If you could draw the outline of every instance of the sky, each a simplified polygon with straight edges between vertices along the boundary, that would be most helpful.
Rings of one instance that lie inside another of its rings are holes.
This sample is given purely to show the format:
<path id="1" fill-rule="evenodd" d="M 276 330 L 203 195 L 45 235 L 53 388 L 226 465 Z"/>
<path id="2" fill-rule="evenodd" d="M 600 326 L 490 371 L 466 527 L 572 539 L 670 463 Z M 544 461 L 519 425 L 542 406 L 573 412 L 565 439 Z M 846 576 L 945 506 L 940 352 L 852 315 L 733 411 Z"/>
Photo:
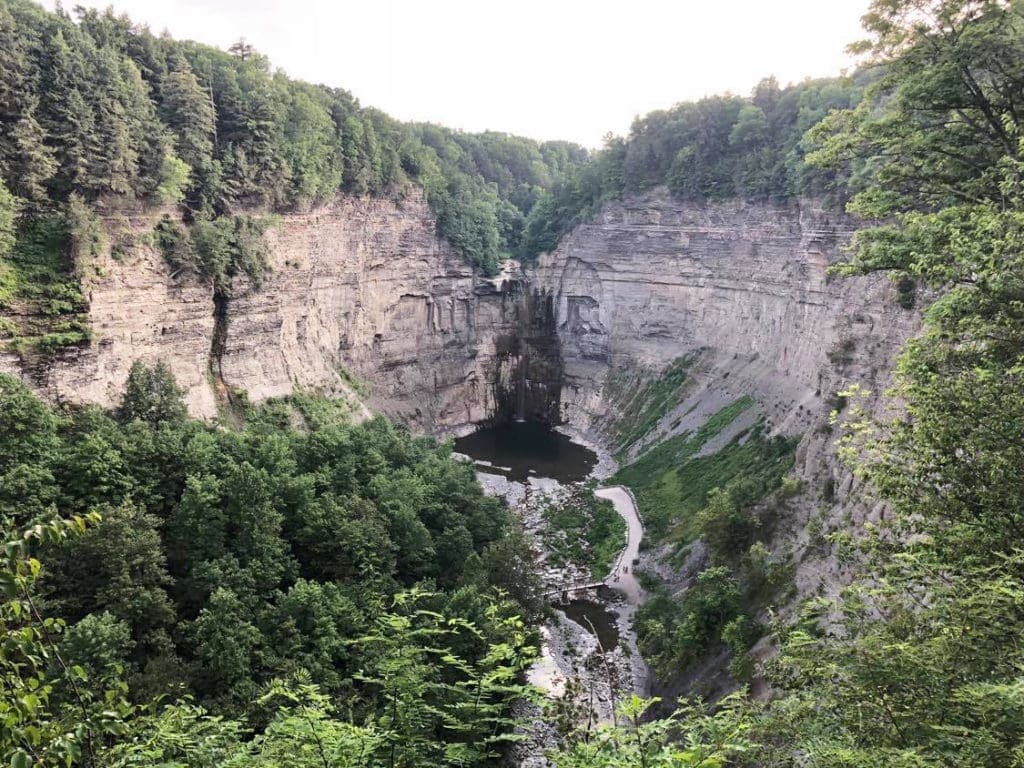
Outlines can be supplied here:
<path id="1" fill-rule="evenodd" d="M 429 121 L 468 131 L 497 130 L 542 139 L 567 139 L 596 148 L 606 133 L 626 134 L 634 117 L 684 101 L 720 93 L 747 94 L 762 77 L 774 74 L 781 84 L 838 74 L 854 64 L 844 48 L 860 37 L 859 20 L 870 0 L 341 0 L 66 0 L 65 5 L 111 6 L 160 32 L 225 48 L 243 37 L 291 76 L 348 89 L 362 102 L 404 120 Z M 52 9 L 56 0 L 44 0 L 43 5 Z"/>

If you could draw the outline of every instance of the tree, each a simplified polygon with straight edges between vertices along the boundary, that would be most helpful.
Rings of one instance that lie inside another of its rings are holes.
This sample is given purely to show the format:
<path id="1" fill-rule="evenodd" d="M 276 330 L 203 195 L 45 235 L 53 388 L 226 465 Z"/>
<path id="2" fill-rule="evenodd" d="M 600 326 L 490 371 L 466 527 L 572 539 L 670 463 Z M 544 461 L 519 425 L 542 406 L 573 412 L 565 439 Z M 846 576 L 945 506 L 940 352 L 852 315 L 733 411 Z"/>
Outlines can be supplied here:
<path id="1" fill-rule="evenodd" d="M 635 766 L 657 766 L 661 768 L 701 768 L 730 765 L 751 748 L 751 742 L 748 735 L 753 721 L 740 695 L 734 694 L 722 700 L 714 710 L 699 702 L 685 704 L 670 717 L 652 720 L 643 716 L 658 699 L 644 700 L 634 695 L 620 706 L 618 715 L 623 725 L 603 725 L 594 735 L 577 734 L 569 739 L 569 744 L 551 755 L 555 768 L 631 768 Z"/>
<path id="2" fill-rule="evenodd" d="M 170 71 L 162 83 L 161 96 L 161 111 L 165 122 L 175 135 L 176 154 L 195 171 L 205 168 L 213 161 L 214 138 L 216 130 L 216 114 L 210 91 L 202 87 L 186 59 L 179 57 L 174 60 Z"/>
<path id="3" fill-rule="evenodd" d="M 77 622 L 89 615 L 107 612 L 130 627 L 140 654 L 163 648 L 164 633 L 174 621 L 175 613 L 167 592 L 170 582 L 155 518 L 130 504 L 105 509 L 102 523 L 76 539 L 67 543 L 53 554 L 55 564 L 45 583 L 49 595 L 59 607 L 62 615 Z"/>
<path id="4" fill-rule="evenodd" d="M 79 53 L 70 47 L 60 28 L 47 42 L 45 65 L 41 86 L 44 97 L 40 105 L 41 121 L 55 149 L 55 156 L 58 166 L 53 182 L 58 192 L 65 194 L 77 189 L 86 189 L 89 178 L 90 152 L 96 145 L 94 112 L 82 91 L 85 85 L 84 63 Z"/>
<path id="5" fill-rule="evenodd" d="M 17 196 L 36 203 L 42 202 L 46 196 L 44 184 L 53 173 L 55 168 L 51 150 L 46 146 L 44 132 L 36 117 L 38 98 L 32 87 L 28 59 L 14 19 L 6 8 L 0 8 L 0 174 Z M 0 256 L 4 252 L 0 234 Z M 4 229 L 0 213 L 0 233 Z M 4 208 L 0 194 L 0 210 Z"/>
<path id="6" fill-rule="evenodd" d="M 860 189 L 850 207 L 873 221 L 857 233 L 853 258 L 841 271 L 858 274 L 886 270 L 924 280 L 940 295 L 927 312 L 922 336 L 908 344 L 899 359 L 895 392 L 907 412 L 878 423 L 855 405 L 849 418 L 842 454 L 888 503 L 891 516 L 877 533 L 855 541 L 869 571 L 837 599 L 814 601 L 802 621 L 784 634 L 780 659 L 772 679 L 787 693 L 774 702 L 763 730 L 774 733 L 769 764 L 786 765 L 796 754 L 809 765 L 1007 765 L 1018 759 L 1024 738 L 1024 709 L 1019 678 L 1022 590 L 1017 534 L 1022 528 L 1021 434 L 1024 427 L 1021 379 L 1024 332 L 1021 231 L 1024 202 L 1018 97 L 1024 87 L 1024 24 L 1019 3 L 955 0 L 918 3 L 877 0 L 864 18 L 869 39 L 859 47 L 883 73 L 857 108 L 834 113 L 812 132 L 816 161 L 833 168 L 853 167 Z"/>
<path id="7" fill-rule="evenodd" d="M 138 360 L 133 363 L 129 373 L 124 397 L 119 412 L 119 417 L 125 421 L 138 419 L 152 425 L 165 421 L 179 421 L 185 418 L 187 412 L 184 402 L 184 393 L 178 385 L 170 370 L 162 360 L 150 368 Z"/>
<path id="8" fill-rule="evenodd" d="M 213 592 L 206 605 L 189 627 L 188 633 L 195 650 L 195 661 L 193 675 L 193 687 L 205 699 L 229 711 L 238 711 L 253 698 L 257 690 L 254 675 L 255 654 L 263 639 L 261 632 L 250 620 L 251 616 L 237 596 L 230 589 L 218 588 Z"/>
<path id="9" fill-rule="evenodd" d="M 84 517 L 57 518 L 25 528 L 7 531 L 0 575 L 3 599 L 0 603 L 0 631 L 5 639 L 0 662 L 0 758 L 14 768 L 27 768 L 34 765 L 50 768 L 81 762 L 86 765 L 95 765 L 100 739 L 120 732 L 126 706 L 119 690 L 115 688 L 95 698 L 84 685 L 85 672 L 65 659 L 57 644 L 65 625 L 62 620 L 42 615 L 36 590 L 42 564 L 34 555 L 42 542 L 57 544 L 72 536 L 81 535 L 89 525 L 99 522 L 97 514 Z"/>

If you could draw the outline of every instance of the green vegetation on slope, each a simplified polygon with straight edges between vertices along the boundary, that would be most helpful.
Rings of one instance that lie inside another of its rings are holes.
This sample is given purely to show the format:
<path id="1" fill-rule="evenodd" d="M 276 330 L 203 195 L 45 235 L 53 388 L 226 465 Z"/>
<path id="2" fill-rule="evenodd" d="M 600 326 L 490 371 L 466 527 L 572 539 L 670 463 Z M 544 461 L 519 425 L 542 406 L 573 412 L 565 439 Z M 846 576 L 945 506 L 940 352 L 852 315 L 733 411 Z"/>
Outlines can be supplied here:
<path id="1" fill-rule="evenodd" d="M 530 637 L 517 615 L 535 621 L 542 608 L 525 543 L 509 533 L 507 512 L 497 500 L 484 496 L 470 466 L 452 460 L 449 447 L 409 435 L 380 417 L 355 426 L 314 401 L 272 403 L 251 410 L 240 432 L 211 427 L 185 417 L 180 392 L 166 368 L 134 366 L 122 408 L 115 414 L 92 408 L 66 412 L 46 406 L 10 377 L 0 376 L 0 514 L 6 542 L 58 516 L 103 517 L 74 537 L 14 552 L 15 559 L 40 553 L 47 564 L 38 583 L 23 561 L 11 567 L 31 583 L 34 604 L 65 623 L 60 629 L 5 602 L 2 618 L 5 638 L 24 631 L 50 647 L 45 658 L 0 654 L 5 692 L 49 680 L 46 734 L 82 730 L 60 749 L 75 749 L 87 763 L 88 738 L 126 749 L 141 735 L 106 731 L 100 721 L 128 714 L 101 715 L 107 693 L 159 710 L 157 696 L 188 697 L 210 714 L 247 718 L 267 739 L 266 720 L 301 693 L 346 714 L 339 722 L 365 724 L 378 740 L 373 750 L 399 749 L 405 764 L 484 764 L 508 728 L 508 708 L 519 669 L 530 657 Z M 13 730 L 0 728 L 2 758 L 58 749 L 51 765 L 64 753 L 34 730 Z M 265 698 L 274 679 L 285 680 L 284 699 Z M 19 605 L 28 598 L 29 582 L 7 594 Z M 70 679 L 57 653 L 77 670 Z M 315 682 L 315 692 L 296 686 L 303 680 Z M 41 712 L 21 711 L 18 718 L 42 717 Z M 132 728 L 154 728 L 158 723 L 139 721 Z"/>
<path id="2" fill-rule="evenodd" d="M 746 675 L 746 649 L 760 635 L 753 617 L 784 584 L 786 568 L 771 558 L 763 545 L 764 523 L 753 507 L 783 486 L 783 476 L 791 467 L 798 438 L 765 437 L 761 421 L 708 456 L 694 455 L 755 402 L 746 396 L 717 411 L 694 433 L 680 434 L 655 446 L 618 472 L 615 479 L 633 489 L 644 521 L 646 543 L 673 543 L 678 558 L 686 557 L 687 545 L 700 538 L 709 548 L 712 564 L 697 576 L 694 585 L 676 597 L 654 579 L 647 579 L 652 596 L 636 613 L 637 643 L 649 664 L 662 679 L 671 679 L 707 656 L 720 650 L 724 642 L 735 654 L 734 672 Z"/>
<path id="3" fill-rule="evenodd" d="M 730 668 L 736 679 L 747 680 L 753 671 L 747 652 L 750 646 L 767 631 L 754 617 L 777 603 L 792 597 L 792 567 L 784 555 L 772 555 L 764 543 L 789 496 L 800 488 L 794 479 L 780 477 L 787 465 L 759 465 L 755 459 L 750 477 L 741 470 L 725 486 L 714 488 L 694 517 L 689 529 L 707 546 L 710 565 L 697 575 L 694 584 L 677 596 L 659 583 L 650 583 L 652 598 L 639 608 L 635 623 L 639 648 L 657 675 L 667 680 L 682 674 L 692 665 L 726 648 L 732 653 Z"/>
<path id="4" fill-rule="evenodd" d="M 22 227 L 6 258 L 0 261 L 0 310 L 8 316 L 2 330 L 9 348 L 20 350 L 31 344 L 37 349 L 45 350 L 68 343 L 76 343 L 90 338 L 83 294 L 71 262 L 69 223 L 65 216 L 51 216 L 33 220 Z"/>
<path id="5" fill-rule="evenodd" d="M 848 273 L 882 272 L 921 279 L 941 296 L 926 312 L 924 331 L 901 354 L 895 391 L 906 412 L 877 424 L 860 411 L 851 391 L 843 455 L 887 505 L 885 518 L 865 531 L 845 530 L 834 540 L 835 554 L 860 554 L 865 572 L 838 596 L 810 599 L 799 622 L 779 632 L 779 655 L 766 671 L 776 695 L 754 721 L 749 737 L 757 746 L 734 762 L 772 768 L 847 768 L 959 766 L 998 768 L 1019 763 L 1024 745 L 1024 564 L 1019 545 L 1024 526 L 1024 380 L 1024 185 L 1024 5 L 1017 0 L 937 0 L 928 3 L 874 0 L 864 20 L 868 38 L 861 48 L 881 75 L 858 108 L 836 113 L 814 131 L 815 161 L 834 167 L 860 166 L 866 183 L 851 207 L 873 223 L 858 233 Z M 610 748 L 594 764 L 621 765 Z"/>
<path id="6" fill-rule="evenodd" d="M 522 249 L 525 258 L 553 249 L 562 235 L 594 214 L 606 200 L 664 185 L 677 198 L 692 201 L 719 200 L 738 197 L 757 200 L 784 201 L 803 195 L 827 196 L 837 202 L 846 198 L 848 184 L 860 185 L 856 169 L 846 166 L 824 169 L 806 163 L 808 148 L 804 134 L 833 110 L 854 106 L 860 99 L 869 75 L 859 74 L 853 78 L 818 80 L 780 88 L 773 77 L 760 82 L 749 98 L 733 96 L 714 96 L 654 112 L 636 120 L 627 138 L 614 137 L 584 165 L 571 169 L 540 197 L 526 221 Z"/>
<path id="7" fill-rule="evenodd" d="M 685 544 L 697 537 L 695 514 L 704 506 L 712 489 L 723 487 L 733 479 L 741 476 L 753 483 L 763 496 L 774 488 L 791 465 L 797 440 L 778 437 L 766 438 L 760 423 L 743 435 L 739 435 L 718 451 L 706 456 L 695 456 L 704 445 L 732 423 L 741 413 L 754 405 L 754 400 L 745 396 L 715 413 L 694 434 L 684 433 L 662 442 L 616 473 L 615 480 L 631 488 L 637 498 L 648 541 L 656 543 L 669 540 L 677 544 Z"/>
<path id="8" fill-rule="evenodd" d="M 569 562 L 576 563 L 586 568 L 595 580 L 603 579 L 609 572 L 617 556 L 626 544 L 626 524 L 611 502 L 594 495 L 594 486 L 590 485 L 572 487 L 568 496 L 560 501 L 549 503 L 543 513 L 547 527 L 543 539 L 544 547 L 550 554 L 550 560 L 558 566 Z"/>
<path id="9" fill-rule="evenodd" d="M 657 376 L 645 377 L 625 369 L 611 371 L 605 386 L 608 398 L 617 405 L 608 417 L 617 436 L 616 457 L 620 462 L 624 461 L 626 453 L 637 441 L 647 436 L 672 408 L 679 404 L 687 383 L 687 373 L 693 362 L 693 357 L 684 357 L 676 360 Z"/>
<path id="10" fill-rule="evenodd" d="M 526 217 L 542 191 L 550 187 L 554 179 L 585 160 L 586 150 L 566 142 L 542 143 L 498 133 L 464 134 L 435 126 L 403 124 L 358 103 L 347 91 L 292 80 L 243 42 L 226 51 L 156 35 L 111 11 L 76 9 L 78 24 L 62 10 L 50 14 L 29 0 L 5 0 L 0 6 L 0 175 L 7 187 L 0 195 L 0 257 L 6 251 L 11 192 L 26 222 L 41 212 L 63 209 L 73 194 L 105 212 L 137 204 L 182 206 L 189 221 L 211 221 L 245 210 L 303 210 L 343 193 L 351 195 L 401 196 L 414 184 L 425 189 L 442 235 L 485 272 L 495 272 L 499 259 L 518 251 Z"/>

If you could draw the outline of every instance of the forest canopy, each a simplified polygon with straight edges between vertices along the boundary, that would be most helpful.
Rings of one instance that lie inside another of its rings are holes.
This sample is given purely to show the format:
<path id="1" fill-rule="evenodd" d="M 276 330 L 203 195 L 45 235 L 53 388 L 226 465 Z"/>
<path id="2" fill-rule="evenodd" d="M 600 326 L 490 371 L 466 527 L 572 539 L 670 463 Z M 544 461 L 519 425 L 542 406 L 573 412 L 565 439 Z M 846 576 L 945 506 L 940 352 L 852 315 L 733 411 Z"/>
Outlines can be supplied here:
<path id="1" fill-rule="evenodd" d="M 150 758 L 185 759 L 193 739 L 219 738 L 246 754 L 250 750 L 222 720 L 272 741 L 282 719 L 304 706 L 371 756 L 395 749 L 404 765 L 484 764 L 509 732 L 511 701 L 526 694 L 516 679 L 534 654 L 540 592 L 527 551 L 499 501 L 484 495 L 469 464 L 453 460 L 449 446 L 412 436 L 380 417 L 355 425 L 343 405 L 305 396 L 254 408 L 238 432 L 204 424 L 186 417 L 180 392 L 166 368 L 136 365 L 120 409 L 57 410 L 41 402 L 16 380 L 0 374 L 0 524 L 7 543 L 0 625 L 7 644 L 0 653 L 0 758 L 15 765 L 59 765 L 67 758 L 88 765 L 117 764 L 119 750 L 145 761 L 137 740 L 154 739 Z M 196 730 L 173 735 L 155 733 L 184 725 Z"/>
<path id="2" fill-rule="evenodd" d="M 66 12 L 49 13 L 28 0 L 5 0 L 0 6 L 0 175 L 6 188 L 0 194 L 0 257 L 9 249 L 13 211 L 20 210 L 26 219 L 64 209 L 74 195 L 104 212 L 131 204 L 182 206 L 189 220 L 207 220 L 248 210 L 279 211 L 308 209 L 341 193 L 350 195 L 403 196 L 414 184 L 422 187 L 437 218 L 439 233 L 486 273 L 495 272 L 498 261 L 518 251 L 524 221 L 540 192 L 569 168 L 585 160 L 586 150 L 567 142 L 538 142 L 497 133 L 465 134 L 437 126 L 403 124 L 374 109 L 362 107 L 347 90 L 293 80 L 243 41 L 226 51 L 158 35 L 110 11 L 76 8 L 77 24 Z"/>

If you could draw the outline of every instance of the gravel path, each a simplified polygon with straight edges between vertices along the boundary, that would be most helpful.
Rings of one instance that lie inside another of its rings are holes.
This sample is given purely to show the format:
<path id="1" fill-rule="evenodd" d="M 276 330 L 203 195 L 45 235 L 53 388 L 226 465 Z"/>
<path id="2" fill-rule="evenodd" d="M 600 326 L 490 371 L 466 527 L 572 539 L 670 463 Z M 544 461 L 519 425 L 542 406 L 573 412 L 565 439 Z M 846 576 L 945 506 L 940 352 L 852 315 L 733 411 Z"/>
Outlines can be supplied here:
<path id="1" fill-rule="evenodd" d="M 627 522 L 627 536 L 626 545 L 620 554 L 612 570 L 604 581 L 607 585 L 624 595 L 628 603 L 635 606 L 641 604 L 643 597 L 643 590 L 634 573 L 634 561 L 638 558 L 640 544 L 643 534 L 643 527 L 632 495 L 624 486 L 610 486 L 596 491 L 597 496 L 611 501 L 617 512 Z"/>

